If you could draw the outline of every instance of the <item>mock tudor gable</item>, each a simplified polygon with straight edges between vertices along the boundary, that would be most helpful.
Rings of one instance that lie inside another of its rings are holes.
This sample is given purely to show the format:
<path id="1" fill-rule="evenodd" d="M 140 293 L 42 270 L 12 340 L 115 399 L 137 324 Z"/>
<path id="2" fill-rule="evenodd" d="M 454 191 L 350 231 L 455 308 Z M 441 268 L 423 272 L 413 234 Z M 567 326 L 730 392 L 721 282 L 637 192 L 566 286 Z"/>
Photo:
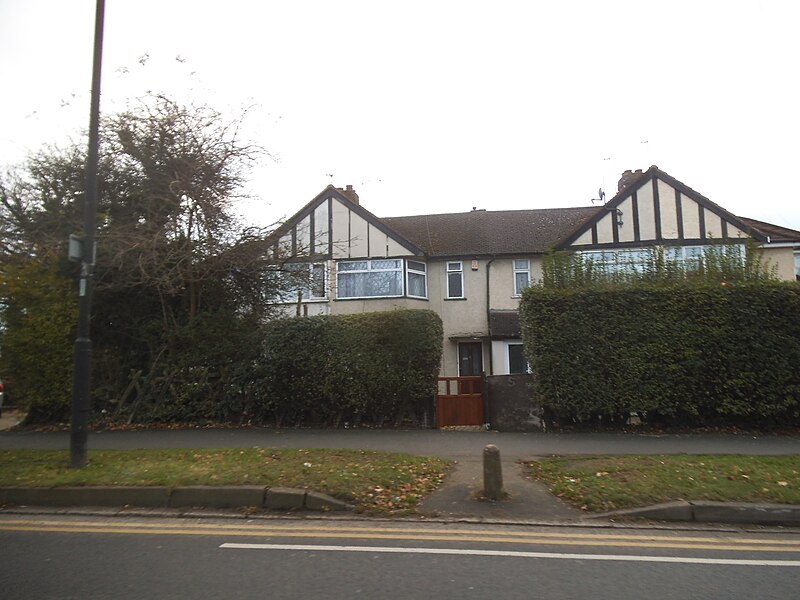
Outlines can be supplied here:
<path id="1" fill-rule="evenodd" d="M 424 253 L 413 244 L 394 231 L 369 211 L 360 206 L 358 196 L 350 185 L 343 190 L 329 185 L 324 190 L 284 223 L 271 237 L 272 249 L 276 256 L 287 257 L 306 257 L 316 259 L 377 258 L 419 256 Z"/>
<path id="2" fill-rule="evenodd" d="M 703 245 L 712 240 L 744 240 L 749 237 L 761 242 L 766 241 L 766 237 L 739 218 L 656 167 L 652 165 L 647 171 L 625 172 L 620 180 L 618 193 L 594 217 L 559 244 L 556 249 L 575 249 L 579 250 L 608 248 L 643 247 L 658 245 Z"/>

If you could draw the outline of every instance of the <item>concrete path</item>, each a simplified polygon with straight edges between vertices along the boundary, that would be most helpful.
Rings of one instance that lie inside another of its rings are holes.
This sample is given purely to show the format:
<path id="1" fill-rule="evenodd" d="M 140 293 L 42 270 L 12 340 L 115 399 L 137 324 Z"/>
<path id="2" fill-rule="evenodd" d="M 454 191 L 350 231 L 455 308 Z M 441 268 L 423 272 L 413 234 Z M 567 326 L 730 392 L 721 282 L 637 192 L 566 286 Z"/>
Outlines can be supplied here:
<path id="1" fill-rule="evenodd" d="M 504 460 L 502 464 L 504 489 L 508 496 L 501 501 L 493 502 L 480 498 L 483 487 L 483 465 L 481 460 L 458 461 L 453 471 L 444 484 L 420 505 L 420 510 L 427 515 L 451 519 L 468 518 L 466 519 L 553 522 L 575 521 L 583 517 L 583 513 L 569 506 L 550 493 L 545 485 L 523 476 L 523 467 L 520 463 Z"/>

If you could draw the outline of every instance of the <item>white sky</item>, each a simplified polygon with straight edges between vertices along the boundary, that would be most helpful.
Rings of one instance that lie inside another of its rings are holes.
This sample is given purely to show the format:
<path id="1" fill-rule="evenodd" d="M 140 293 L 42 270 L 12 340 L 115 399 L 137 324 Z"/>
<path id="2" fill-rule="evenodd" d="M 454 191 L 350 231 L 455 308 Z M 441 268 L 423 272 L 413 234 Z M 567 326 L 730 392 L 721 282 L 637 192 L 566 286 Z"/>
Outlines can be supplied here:
<path id="1" fill-rule="evenodd" d="M 796 177 L 800 163 L 800 1 L 590 1 L 307 1 L 107 0 L 101 110 L 114 113 L 149 90 L 209 104 L 231 118 L 251 106 L 245 134 L 270 152 L 252 175 L 250 190 L 258 199 L 240 206 L 248 221 L 265 225 L 294 212 L 329 184 L 354 184 L 364 206 L 379 216 L 466 211 L 475 206 L 491 210 L 589 205 L 601 185 L 612 198 L 621 171 L 656 165 L 732 212 L 800 230 L 800 194 Z M 44 143 L 66 143 L 88 125 L 95 0 L 0 0 L 0 165 L 17 162 Z"/>

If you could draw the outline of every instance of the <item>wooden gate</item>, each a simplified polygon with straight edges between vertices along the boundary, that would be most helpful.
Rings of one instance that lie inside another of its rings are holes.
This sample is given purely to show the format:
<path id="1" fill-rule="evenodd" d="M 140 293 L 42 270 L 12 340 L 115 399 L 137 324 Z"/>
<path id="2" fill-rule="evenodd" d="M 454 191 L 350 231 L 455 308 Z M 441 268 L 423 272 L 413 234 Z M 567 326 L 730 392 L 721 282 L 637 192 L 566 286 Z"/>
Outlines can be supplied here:
<path id="1" fill-rule="evenodd" d="M 470 376 L 466 377 L 438 377 L 437 410 L 437 427 L 454 426 L 479 426 L 484 424 L 484 403 L 483 392 L 484 388 L 482 376 Z"/>

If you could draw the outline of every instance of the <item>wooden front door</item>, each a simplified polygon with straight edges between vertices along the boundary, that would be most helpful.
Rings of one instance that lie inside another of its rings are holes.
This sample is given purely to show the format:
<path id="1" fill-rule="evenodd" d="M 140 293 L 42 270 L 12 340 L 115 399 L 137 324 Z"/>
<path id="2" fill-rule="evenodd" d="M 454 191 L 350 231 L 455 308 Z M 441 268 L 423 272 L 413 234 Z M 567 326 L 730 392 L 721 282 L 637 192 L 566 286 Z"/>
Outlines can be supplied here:
<path id="1" fill-rule="evenodd" d="M 483 367 L 482 358 L 483 350 L 481 342 L 458 342 L 459 376 L 463 377 L 478 376 L 482 375 L 483 371 Z"/>

